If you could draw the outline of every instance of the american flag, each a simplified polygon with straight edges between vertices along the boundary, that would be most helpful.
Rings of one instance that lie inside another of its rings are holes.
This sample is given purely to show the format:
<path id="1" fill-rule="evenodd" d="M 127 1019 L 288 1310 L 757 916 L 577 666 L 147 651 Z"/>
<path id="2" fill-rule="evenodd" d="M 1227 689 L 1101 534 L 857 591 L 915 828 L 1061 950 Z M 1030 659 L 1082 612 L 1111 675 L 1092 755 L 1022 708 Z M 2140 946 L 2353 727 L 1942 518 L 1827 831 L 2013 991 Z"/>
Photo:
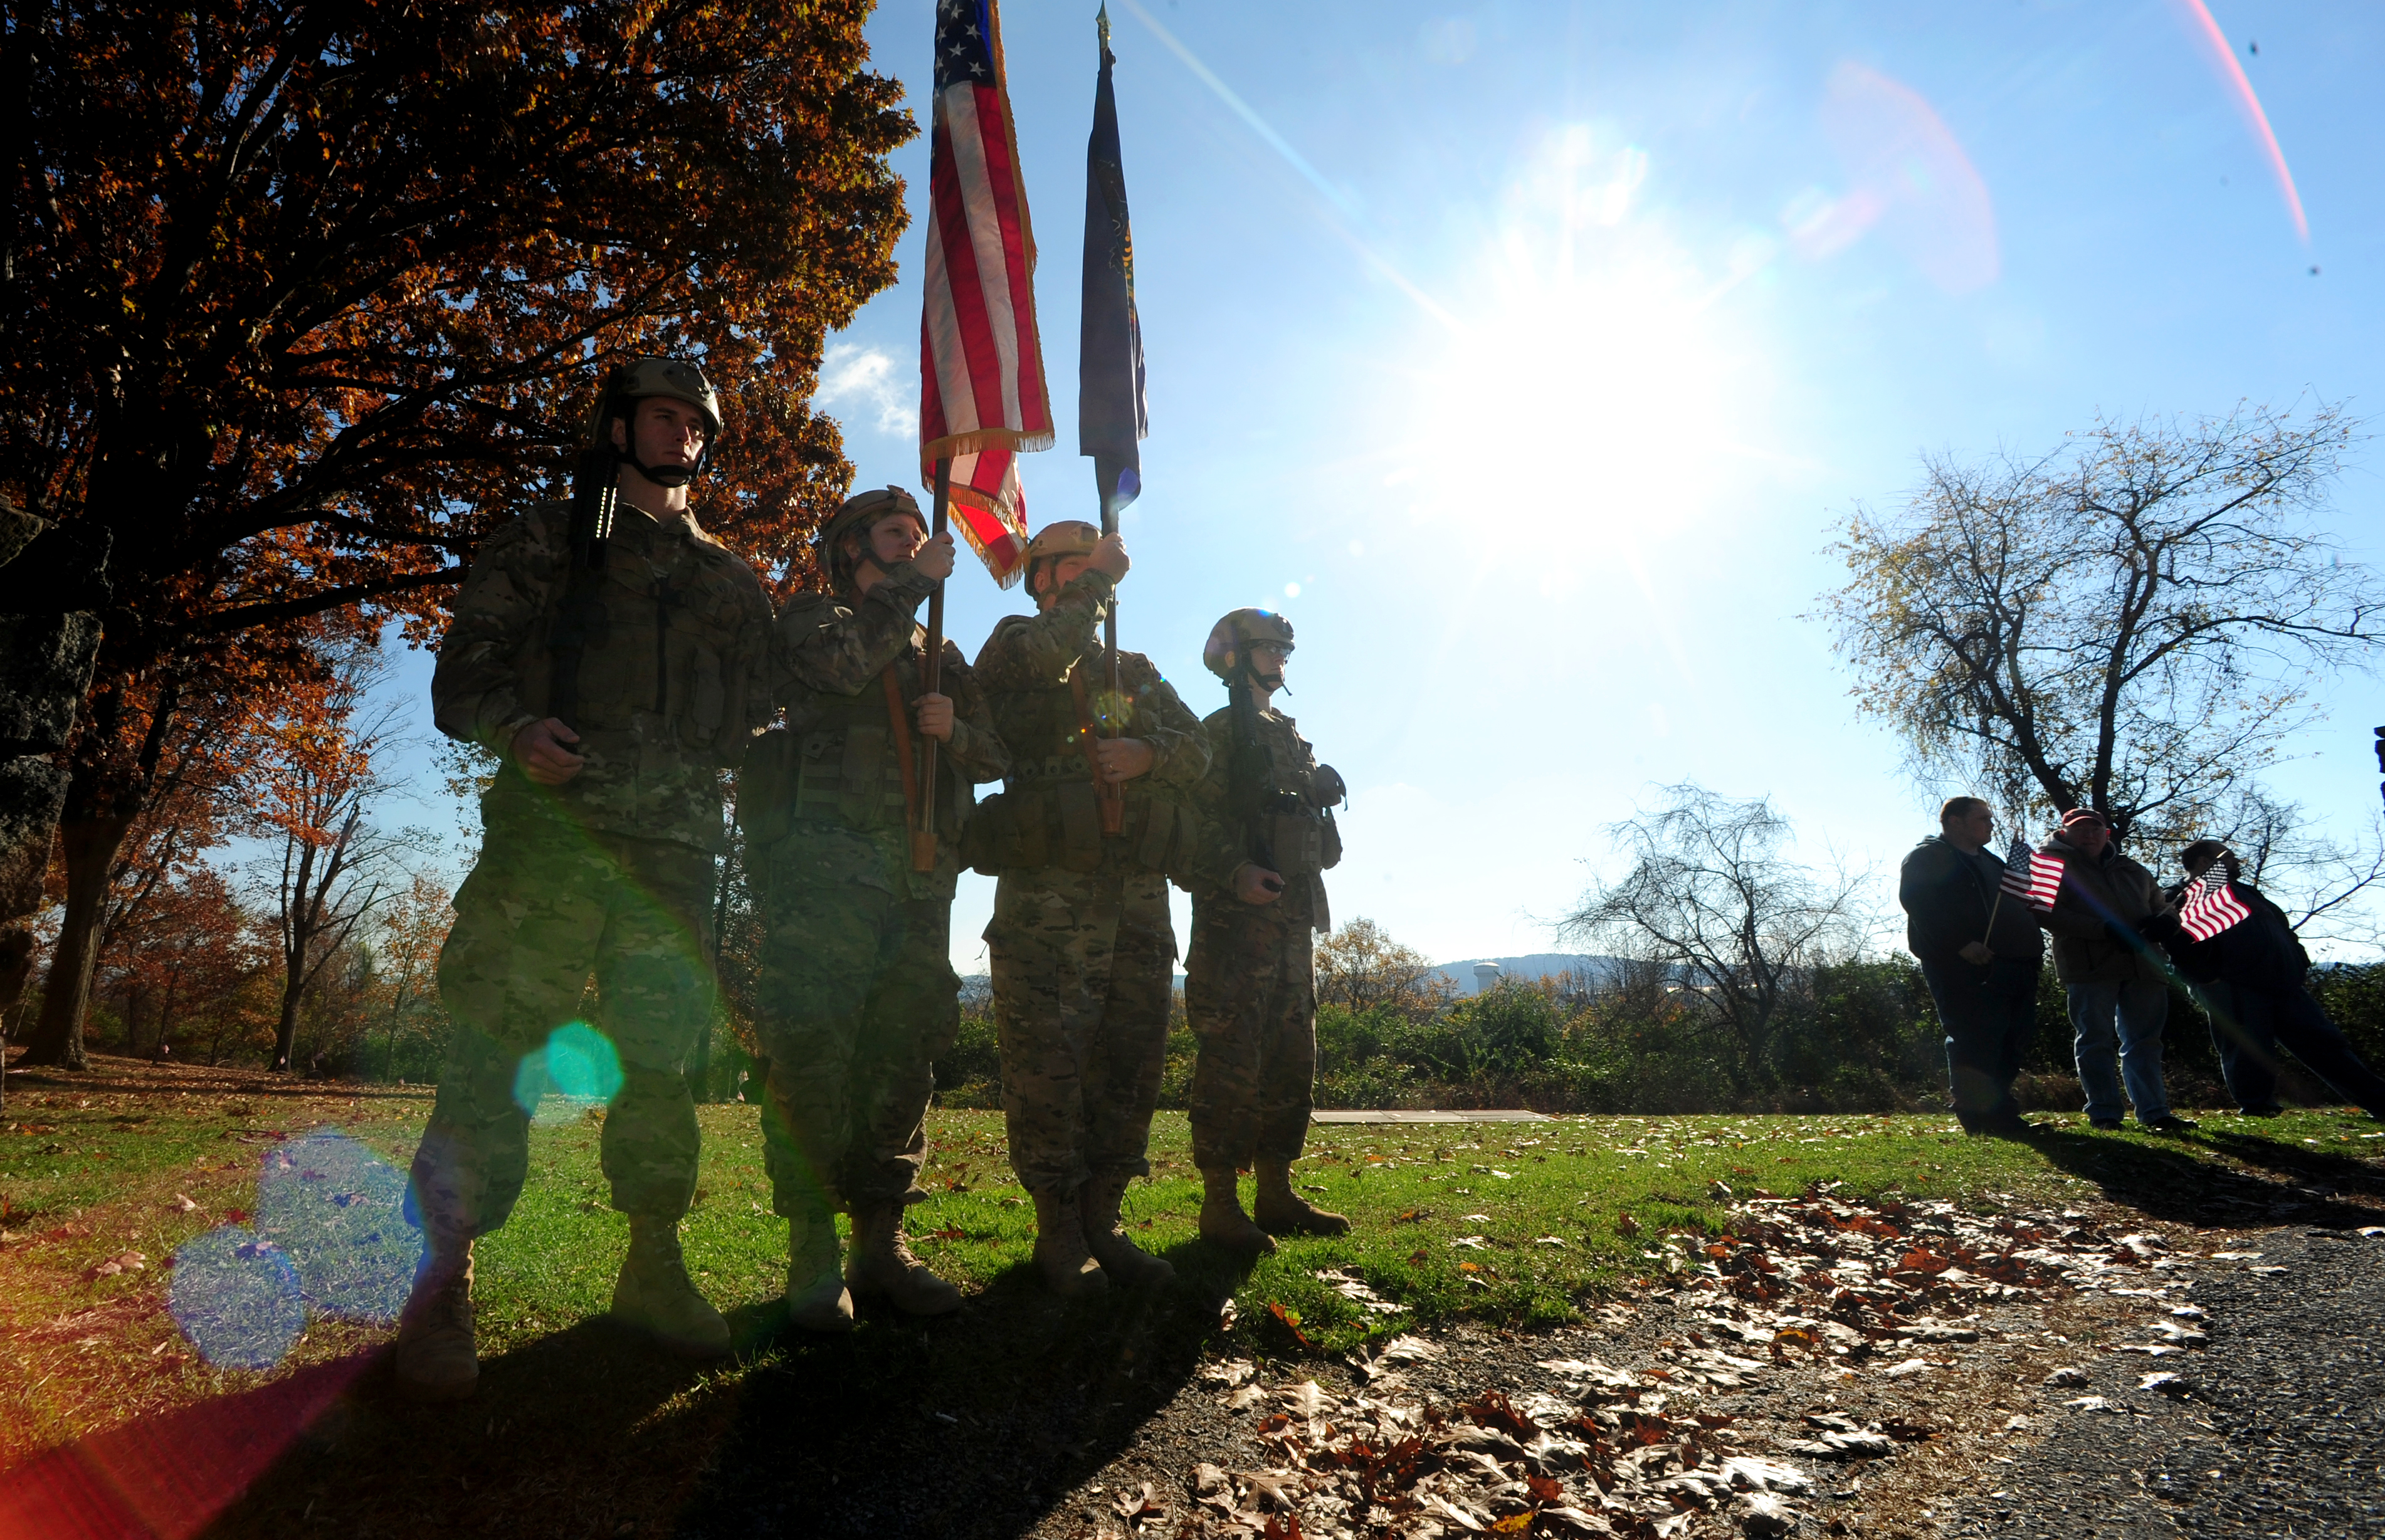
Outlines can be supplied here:
<path id="1" fill-rule="evenodd" d="M 2035 851 L 2022 839 L 2016 837 L 2006 860 L 2002 889 L 2042 912 L 2052 912 L 2064 873 L 2062 858 Z"/>
<path id="2" fill-rule="evenodd" d="M 2195 942 L 2206 941 L 2251 916 L 2248 907 L 2233 894 L 2229 884 L 2222 877 L 2216 881 L 2208 876 L 2199 880 L 2189 892 L 2179 914 L 2184 932 Z"/>
<path id="3" fill-rule="evenodd" d="M 1004 74 L 995 0 L 938 0 L 935 43 L 930 187 L 922 329 L 921 457 L 923 480 L 932 489 L 937 461 L 950 458 L 950 497 L 963 532 L 1000 583 L 1015 583 L 1023 561 L 1028 528 L 1016 454 L 1051 446 L 1055 437 L 1033 299 L 1034 246 Z"/>

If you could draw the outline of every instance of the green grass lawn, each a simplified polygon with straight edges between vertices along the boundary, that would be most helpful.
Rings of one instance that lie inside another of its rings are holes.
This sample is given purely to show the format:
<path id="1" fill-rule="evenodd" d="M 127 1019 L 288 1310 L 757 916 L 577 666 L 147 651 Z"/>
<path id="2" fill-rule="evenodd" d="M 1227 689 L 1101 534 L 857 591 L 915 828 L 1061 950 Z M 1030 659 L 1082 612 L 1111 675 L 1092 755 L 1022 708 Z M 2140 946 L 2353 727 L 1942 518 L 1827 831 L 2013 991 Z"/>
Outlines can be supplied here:
<path id="1" fill-rule="evenodd" d="M 1940 1116 L 1572 1117 L 1529 1124 L 1323 1125 L 1295 1175 L 1318 1203 L 1350 1214 L 1349 1236 L 1292 1241 L 1249 1266 L 1194 1237 L 1199 1189 L 1182 1115 L 1160 1116 L 1153 1138 L 1153 1179 L 1130 1191 L 1126 1211 L 1143 1245 L 1168 1256 L 1180 1271 L 1171 1289 L 1061 1307 L 1035 1281 L 1029 1262 L 1032 1211 L 1008 1170 L 999 1114 L 931 1114 L 928 1173 L 933 1196 L 909 1215 L 917 1249 L 972 1298 L 961 1316 L 922 1325 L 872 1309 L 843 1336 L 811 1338 L 785 1327 L 782 1224 L 770 1215 L 755 1108 L 702 1108 L 702 1194 L 684 1229 L 698 1282 L 731 1320 L 734 1359 L 695 1368 L 656 1354 L 599 1321 L 627 1238 L 597 1165 L 600 1124 L 550 1102 L 532 1134 L 532 1177 L 513 1222 L 478 1252 L 483 1385 L 460 1411 L 411 1408 L 368 1381 L 310 1438 L 273 1455 L 216 1529 L 226 1535 L 328 1526 L 361 1538 L 443 1526 L 494 1534 L 660 1533 L 736 1472 L 791 1449 L 827 1478 L 878 1457 L 872 1427 L 918 1428 L 929 1410 L 957 1513 L 1018 1468 L 1053 1484 L 1086 1471 L 1133 1438 L 1143 1421 L 1179 1392 L 1205 1355 L 1279 1361 L 1348 1349 L 1367 1336 L 1462 1321 L 1502 1328 L 1547 1326 L 1693 1262 L 1692 1240 L 1729 1226 L 1733 1198 L 1840 1183 L 1848 1196 L 1942 1198 L 1981 1210 L 2078 1207 L 2128 1225 L 2376 1223 L 2385 1194 L 2378 1124 L 2354 1116 L 2303 1112 L 2268 1122 L 2213 1117 L 2187 1138 L 2089 1132 L 2078 1117 L 2051 1118 L 2028 1143 L 1963 1138 Z M 126 1072 L 29 1089 L 14 1075 L 0 1145 L 0 1469 L 75 1439 L 86 1447 L 203 1441 L 206 1423 L 229 1417 L 272 1421 L 277 1397 L 338 1393 L 386 1331 L 319 1321 L 270 1373 L 217 1371 L 192 1351 L 165 1309 L 175 1248 L 215 1224 L 247 1223 L 259 1172 L 282 1138 L 333 1125 L 403 1170 L 428 1112 L 428 1094 Z M 1371 1313 L 1336 1285 L 1355 1282 L 1398 1308 Z"/>
<path id="2" fill-rule="evenodd" d="M 1161 1113 L 1154 1128 L 1151 1179 L 1131 1188 L 1125 1209 L 1140 1245 L 1171 1257 L 1192 1288 L 1232 1297 L 1239 1315 L 1255 1323 L 1280 1303 L 1316 1345 L 1342 1350 L 1370 1332 L 1468 1317 L 1525 1327 L 1567 1321 L 1580 1302 L 1680 1265 L 1665 1235 L 1723 1230 L 1730 1194 L 1796 1193 L 1817 1184 L 1844 1183 L 1847 1195 L 1943 1198 L 1985 1210 L 2182 1191 L 2231 1173 L 2314 1174 L 2348 1189 L 2374 1177 L 2385 1139 L 2366 1118 L 2304 1112 L 2268 1121 L 2212 1116 L 2194 1138 L 2087 1133 L 2080 1118 L 2046 1118 L 2047 1135 L 2031 1143 L 1962 1137 L 1946 1118 L 1908 1116 L 1569 1117 L 1532 1124 L 1319 1125 L 1296 1175 L 1313 1199 L 1354 1219 L 1348 1237 L 1292 1240 L 1246 1273 L 1194 1239 L 1200 1189 L 1182 1114 Z M 0 1199 L 20 1241 L 65 1227 L 74 1232 L 22 1254 L 55 1277 L 136 1247 L 153 1260 L 234 1211 L 273 1135 L 342 1126 L 403 1170 L 428 1110 L 427 1096 L 298 1099 L 19 1097 L 0 1142 Z M 627 1236 L 597 1165 L 599 1118 L 550 1099 L 532 1135 L 532 1176 L 510 1225 L 481 1245 L 478 1273 L 484 1343 L 491 1353 L 605 1310 Z M 1033 1212 L 1008 1169 L 1000 1114 L 953 1111 L 931 1115 L 927 1184 L 933 1195 L 906 1216 L 916 1249 L 933 1268 L 972 1290 L 1027 1265 Z M 771 1215 L 755 1109 L 736 1103 L 700 1110 L 706 1140 L 697 1201 L 684 1230 L 690 1267 L 722 1307 L 768 1301 L 783 1286 L 783 1223 Z M 1402 1310 L 1371 1313 L 1315 1275 L 1331 1268 L 1354 1273 Z M 171 1198 L 194 1188 L 212 1196 L 186 1213 Z"/>

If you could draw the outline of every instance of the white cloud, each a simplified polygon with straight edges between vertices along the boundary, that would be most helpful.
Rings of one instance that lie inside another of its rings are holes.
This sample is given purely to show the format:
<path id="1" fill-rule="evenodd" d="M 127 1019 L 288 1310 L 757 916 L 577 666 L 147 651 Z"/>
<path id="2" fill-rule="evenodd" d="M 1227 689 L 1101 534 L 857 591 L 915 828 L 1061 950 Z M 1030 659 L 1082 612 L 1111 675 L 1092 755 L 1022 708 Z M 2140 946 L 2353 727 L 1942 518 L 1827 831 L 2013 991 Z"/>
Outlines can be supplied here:
<path id="1" fill-rule="evenodd" d="M 896 438 L 917 439 L 919 418 L 905 378 L 898 376 L 894 360 L 883 351 L 843 342 L 830 345 L 824 357 L 816 401 L 822 407 L 835 408 L 850 404 L 855 416 L 874 409 L 876 430 Z"/>

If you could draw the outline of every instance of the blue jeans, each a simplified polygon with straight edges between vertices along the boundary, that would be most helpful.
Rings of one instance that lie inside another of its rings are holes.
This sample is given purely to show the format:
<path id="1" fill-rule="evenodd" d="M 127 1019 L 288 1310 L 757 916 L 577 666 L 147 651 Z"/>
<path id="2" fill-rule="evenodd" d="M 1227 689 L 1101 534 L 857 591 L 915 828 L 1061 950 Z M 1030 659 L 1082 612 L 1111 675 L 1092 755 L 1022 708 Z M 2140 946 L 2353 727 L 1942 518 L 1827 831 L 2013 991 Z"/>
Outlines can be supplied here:
<path id="1" fill-rule="evenodd" d="M 2067 988 L 2068 1014 L 2076 1033 L 2075 1059 L 2090 1120 L 2117 1122 L 2123 1117 L 2122 1086 L 2141 1122 L 2153 1122 L 2169 1114 L 2162 1068 L 2162 1035 L 2169 995 L 2164 983 L 2127 982 L 2073 984 Z"/>
<path id="2" fill-rule="evenodd" d="M 2241 1108 L 2249 1112 L 2277 1111 L 2276 1084 L 2279 1043 L 2341 1097 L 2361 1106 L 2372 1117 L 2385 1118 L 2385 1079 L 2364 1063 L 2316 1000 L 2303 987 L 2262 989 L 2222 982 L 2202 987 L 2199 991 L 2210 1020 L 2226 1085 Z"/>
<path id="3" fill-rule="evenodd" d="M 1997 958 L 1984 969 L 1957 960 L 1922 962 L 1922 973 L 1944 1029 L 1951 1108 L 1965 1127 L 2005 1121 L 2019 1114 L 2010 1091 L 2035 1025 L 2035 1001 L 2040 959 Z"/>

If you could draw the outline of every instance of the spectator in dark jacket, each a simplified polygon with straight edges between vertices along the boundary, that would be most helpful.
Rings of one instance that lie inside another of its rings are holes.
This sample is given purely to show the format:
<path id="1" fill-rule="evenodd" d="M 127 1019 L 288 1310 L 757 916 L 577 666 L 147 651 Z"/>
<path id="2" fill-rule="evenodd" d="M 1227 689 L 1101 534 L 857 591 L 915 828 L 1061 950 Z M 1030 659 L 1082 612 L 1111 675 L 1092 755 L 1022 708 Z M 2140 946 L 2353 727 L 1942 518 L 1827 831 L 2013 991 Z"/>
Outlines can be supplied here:
<path id="1" fill-rule="evenodd" d="M 2000 893 L 2004 863 L 1985 849 L 1994 829 L 1991 810 L 1982 800 L 1962 795 L 1942 808 L 1940 834 L 1923 839 L 1902 863 L 1899 899 L 1907 914 L 1907 944 L 1918 961 L 1944 1029 L 1952 1109 L 1967 1132 L 1985 1135 L 2014 1134 L 2028 1128 L 2012 1096 L 2012 1086 L 2034 1026 L 2034 1006 L 2044 943 L 2026 902 Z"/>
<path id="2" fill-rule="evenodd" d="M 2208 1014 L 2227 1087 L 2246 1115 L 2269 1116 L 2279 1112 L 2276 1092 L 2279 1044 L 2338 1093 L 2376 1118 L 2385 1119 L 2385 1080 L 2365 1064 L 2304 986 L 2310 960 L 2283 912 L 2241 878 L 2240 860 L 2218 840 L 2198 840 L 2183 848 L 2179 859 L 2191 880 L 2203 878 L 2215 864 L 2250 915 L 2204 942 L 2193 942 L 2181 933 L 2167 945 L 2179 972 L 2193 985 Z"/>
<path id="3" fill-rule="evenodd" d="M 2157 1132 L 2182 1132 L 2195 1125 L 2169 1111 L 2162 1068 L 2162 1041 L 2168 995 L 2167 970 L 2145 933 L 2156 939 L 2177 922 L 2153 873 L 2117 851 L 2108 824 L 2093 811 L 2079 808 L 2066 814 L 2061 830 L 2041 849 L 2064 860 L 2065 873 L 2054 909 L 2042 922 L 2053 934 L 2055 972 L 2065 986 L 2075 1038 L 2075 1057 L 2092 1125 L 2111 1130 L 2122 1126 L 2122 1087 L 2142 1126 Z"/>

